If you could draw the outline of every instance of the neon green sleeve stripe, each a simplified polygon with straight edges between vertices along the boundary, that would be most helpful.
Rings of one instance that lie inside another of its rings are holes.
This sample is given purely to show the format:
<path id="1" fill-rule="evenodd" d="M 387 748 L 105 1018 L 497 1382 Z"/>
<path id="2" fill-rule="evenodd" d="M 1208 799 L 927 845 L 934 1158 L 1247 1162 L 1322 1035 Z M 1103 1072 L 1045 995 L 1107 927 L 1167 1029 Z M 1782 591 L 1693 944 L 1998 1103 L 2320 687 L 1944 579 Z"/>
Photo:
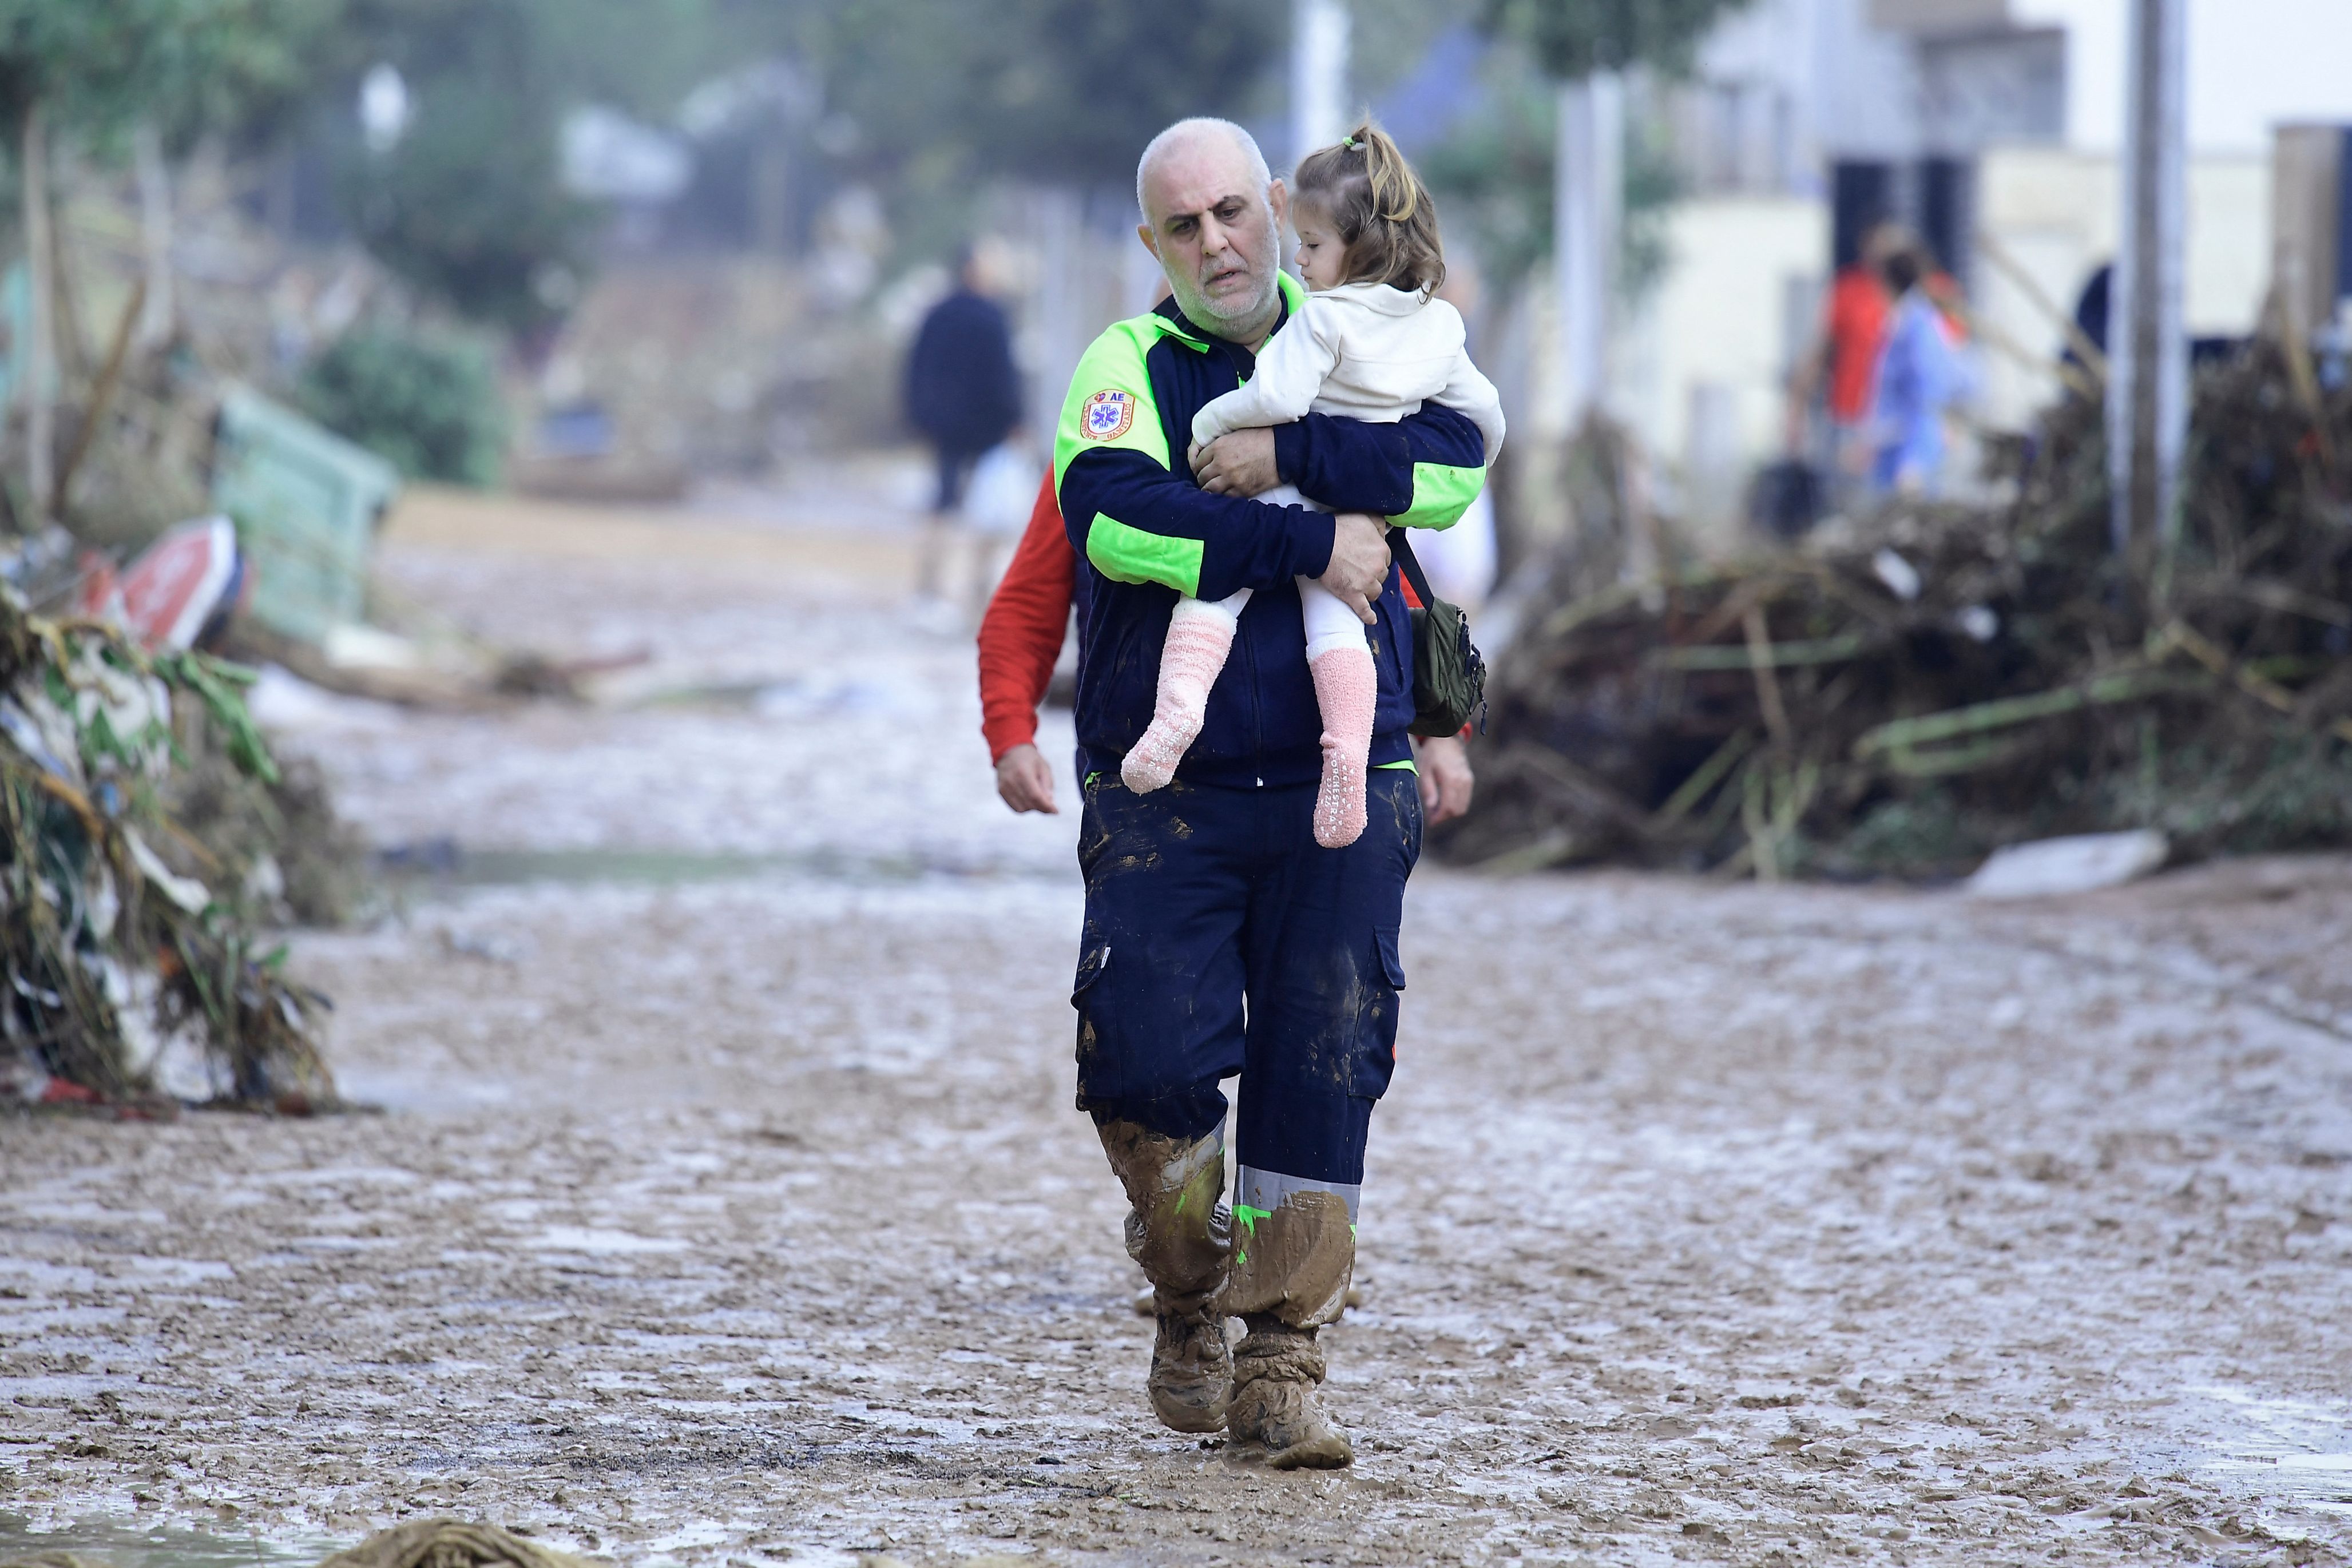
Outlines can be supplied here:
<path id="1" fill-rule="evenodd" d="M 1409 758 L 1385 764 L 1376 765 L 1374 770 L 1402 770 L 1417 774 L 1417 767 L 1414 760 Z"/>
<path id="2" fill-rule="evenodd" d="M 1204 549 L 1203 540 L 1150 533 L 1098 514 L 1090 526 L 1087 536 L 1087 556 L 1099 572 L 1113 580 L 1134 583 L 1154 582 L 1173 588 L 1185 595 L 1197 597 Z"/>
<path id="3" fill-rule="evenodd" d="M 1170 466 L 1169 446 L 1150 386 L 1146 355 L 1159 336 L 1158 318 L 1146 317 L 1115 323 L 1102 332 L 1083 355 L 1071 381 L 1056 431 L 1053 461 L 1057 489 L 1070 462 L 1080 453 L 1091 449 L 1139 450 L 1165 468 Z"/>
<path id="4" fill-rule="evenodd" d="M 1413 472 L 1412 504 L 1409 510 L 1389 519 L 1398 526 L 1443 529 L 1453 526 L 1483 489 L 1486 475 L 1484 467 L 1465 467 L 1431 463 L 1415 463 Z"/>

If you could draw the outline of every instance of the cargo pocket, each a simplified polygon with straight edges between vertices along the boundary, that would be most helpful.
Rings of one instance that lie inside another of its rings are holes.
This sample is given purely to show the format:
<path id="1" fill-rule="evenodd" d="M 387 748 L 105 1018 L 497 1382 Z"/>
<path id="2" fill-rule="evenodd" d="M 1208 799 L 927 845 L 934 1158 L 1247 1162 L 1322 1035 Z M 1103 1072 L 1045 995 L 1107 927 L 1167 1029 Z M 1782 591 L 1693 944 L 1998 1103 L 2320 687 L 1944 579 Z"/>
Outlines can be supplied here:
<path id="1" fill-rule="evenodd" d="M 1356 1045 L 1352 1065 L 1350 1092 L 1357 1097 L 1377 1100 L 1386 1092 L 1393 1071 L 1400 1005 L 1399 993 L 1406 984 L 1398 947 L 1398 931 L 1383 930 L 1374 932 L 1374 965 L 1362 977 Z"/>
<path id="2" fill-rule="evenodd" d="M 1087 992 L 1096 985 L 1108 967 L 1111 950 L 1108 943 L 1088 948 L 1083 952 L 1075 976 L 1070 998 L 1071 1005 L 1084 1015 Z"/>
<path id="3" fill-rule="evenodd" d="M 1076 1051 L 1079 1092 L 1083 1103 L 1099 1040 L 1095 1021 L 1089 1011 L 1090 994 L 1108 967 L 1111 950 L 1108 944 L 1089 947 L 1082 953 L 1073 984 L 1069 1001 L 1077 1013 Z"/>

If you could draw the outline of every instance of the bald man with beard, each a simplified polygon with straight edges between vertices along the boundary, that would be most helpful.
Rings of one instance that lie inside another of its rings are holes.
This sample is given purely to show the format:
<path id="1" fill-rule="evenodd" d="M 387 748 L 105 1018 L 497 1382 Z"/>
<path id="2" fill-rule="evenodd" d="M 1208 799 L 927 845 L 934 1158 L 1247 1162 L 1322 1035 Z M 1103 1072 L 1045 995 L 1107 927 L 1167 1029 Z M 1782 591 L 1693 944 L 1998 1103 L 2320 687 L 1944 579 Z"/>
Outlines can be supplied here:
<path id="1" fill-rule="evenodd" d="M 1222 120 L 1174 124 L 1152 141 L 1138 166 L 1139 237 L 1162 267 L 1172 294 L 1154 310 L 1108 328 L 1079 362 L 1057 429 L 1055 482 L 1077 566 L 1080 651 L 1076 705 L 1086 914 L 1076 980 L 1077 1092 L 1131 1205 L 1126 1243 L 1153 1287 L 1157 1333 L 1148 1387 L 1154 1414 L 1175 1431 L 1228 1433 L 1278 1469 L 1345 1467 L 1353 1449 L 1319 1405 L 1325 1363 L 1317 1331 L 1340 1317 L 1351 1277 L 1370 1117 L 1394 1069 L 1403 886 L 1421 849 L 1422 812 L 1408 733 L 1414 711 L 1411 625 L 1384 537 L 1390 525 L 1444 528 L 1484 486 L 1484 440 L 1469 418 L 1433 403 L 1395 424 L 1312 415 L 1285 426 L 1234 432 L 1186 462 L 1193 413 L 1242 382 L 1302 298 L 1278 264 L 1286 195 L 1246 131 Z M 1360 613 L 1380 676 L 1364 833 L 1340 850 L 1316 844 L 1311 819 L 1321 767 L 1319 709 L 1302 647 L 1298 577 L 1313 578 Z M 1139 796 L 1120 783 L 1120 761 L 1151 720 L 1161 647 L 1178 596 L 1216 598 L 1254 589 L 1197 737 L 1168 788 Z M 1237 1170 L 1226 1202 L 1224 1080 L 1238 1077 Z M 1286 483 L 1331 510 L 1252 499 Z M 1227 1318 L 1240 1317 L 1244 1335 L 1229 1348 Z"/>

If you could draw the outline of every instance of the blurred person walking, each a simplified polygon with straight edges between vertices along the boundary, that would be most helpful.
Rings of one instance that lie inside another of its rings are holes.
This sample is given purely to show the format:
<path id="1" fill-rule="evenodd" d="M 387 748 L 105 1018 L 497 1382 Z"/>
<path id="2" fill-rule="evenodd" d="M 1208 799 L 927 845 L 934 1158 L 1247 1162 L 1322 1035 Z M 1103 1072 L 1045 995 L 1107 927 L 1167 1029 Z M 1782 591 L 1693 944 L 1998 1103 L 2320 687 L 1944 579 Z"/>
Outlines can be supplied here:
<path id="1" fill-rule="evenodd" d="M 1101 333 L 1079 362 L 1058 424 L 1055 463 L 1081 627 L 1076 706 L 1086 911 L 1076 978 L 1078 1093 L 1129 1200 L 1127 1245 L 1155 1290 L 1157 1328 L 1148 1390 L 1158 1418 L 1178 1431 L 1226 1430 L 1280 1469 L 1347 1465 L 1353 1447 L 1320 1408 L 1325 1360 L 1317 1332 L 1342 1313 L 1352 1272 L 1369 1121 L 1394 1071 L 1403 884 L 1419 854 L 1423 817 L 1408 733 L 1413 715 L 1412 632 L 1381 520 L 1444 528 L 1483 488 L 1485 440 L 1470 418 L 1433 402 L 1393 424 L 1316 413 L 1283 425 L 1232 431 L 1181 463 L 1198 411 L 1250 379 L 1258 352 L 1304 300 L 1276 258 L 1287 194 L 1244 130 L 1199 119 L 1171 126 L 1148 147 L 1138 168 L 1139 235 L 1163 269 L 1171 298 Z M 1323 731 L 1304 646 L 1298 579 L 1316 580 L 1364 622 L 1378 679 L 1363 834 L 1343 849 L 1319 848 L 1313 833 Z M 1152 718 L 1160 652 L 1178 597 L 1217 599 L 1254 589 L 1195 739 L 1168 788 L 1139 795 L 1120 782 L 1120 764 Z M 1234 1203 L 1225 1207 L 1224 1078 L 1240 1081 Z M 1286 483 L 1332 510 L 1254 500 Z M 1228 1347 L 1225 1317 L 1240 1316 L 1245 1337 Z"/>
<path id="2" fill-rule="evenodd" d="M 1867 476 L 1875 450 L 1871 429 L 1873 385 L 1893 308 L 1883 271 L 1885 259 L 1909 243 L 1906 230 L 1894 221 L 1881 220 L 1864 231 L 1854 260 L 1838 272 L 1830 290 L 1814 349 L 1800 361 L 1790 384 L 1787 443 L 1791 455 L 1817 454 L 1830 472 L 1834 506 Z M 1812 422 L 1817 399 L 1824 423 L 1816 441 Z"/>
<path id="3" fill-rule="evenodd" d="M 967 485 L 979 460 L 1016 431 L 1022 413 L 1018 371 L 1013 357 L 1009 325 L 1003 310 L 988 294 L 977 251 L 967 245 L 957 252 L 954 289 L 926 314 L 907 361 L 904 391 L 907 419 L 932 446 L 937 461 L 936 493 L 919 555 L 917 592 L 928 601 L 943 598 L 947 541 L 961 512 Z"/>
<path id="4" fill-rule="evenodd" d="M 1921 249 L 1907 245 L 1887 255 L 1881 263 L 1881 274 L 1894 304 L 1874 378 L 1870 424 L 1874 446 L 1871 476 L 1876 494 L 1934 495 L 1940 490 L 1947 451 L 1946 417 L 1968 391 L 1969 380 L 1956 340 L 1957 329 L 1927 287 L 1935 270 Z"/>

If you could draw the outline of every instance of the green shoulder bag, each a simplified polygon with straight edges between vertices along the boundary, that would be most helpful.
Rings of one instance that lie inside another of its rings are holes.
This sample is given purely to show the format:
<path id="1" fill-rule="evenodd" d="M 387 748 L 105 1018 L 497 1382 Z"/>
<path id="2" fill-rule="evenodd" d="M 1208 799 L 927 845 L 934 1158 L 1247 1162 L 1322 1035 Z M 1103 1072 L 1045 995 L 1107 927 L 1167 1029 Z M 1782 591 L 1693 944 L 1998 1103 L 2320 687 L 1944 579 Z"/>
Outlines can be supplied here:
<path id="1" fill-rule="evenodd" d="M 1465 614 L 1460 607 L 1436 597 L 1412 550 L 1404 528 L 1392 528 L 1387 537 L 1391 553 L 1422 605 L 1409 610 L 1413 640 L 1415 717 L 1410 732 L 1422 737 L 1451 737 L 1458 734 L 1477 715 L 1483 724 L 1485 662 L 1472 641 Z"/>

